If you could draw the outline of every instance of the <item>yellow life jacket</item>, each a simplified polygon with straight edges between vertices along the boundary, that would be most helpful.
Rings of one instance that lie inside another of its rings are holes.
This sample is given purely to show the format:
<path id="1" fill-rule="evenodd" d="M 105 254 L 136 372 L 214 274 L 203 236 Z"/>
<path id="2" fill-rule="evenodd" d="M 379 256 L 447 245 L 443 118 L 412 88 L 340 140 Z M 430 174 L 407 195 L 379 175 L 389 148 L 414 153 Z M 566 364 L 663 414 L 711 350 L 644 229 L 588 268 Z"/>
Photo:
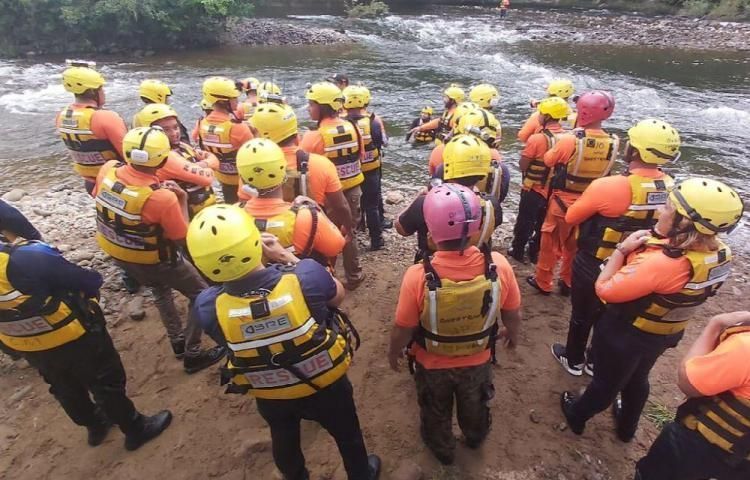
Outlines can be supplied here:
<path id="1" fill-rule="evenodd" d="M 500 202 L 501 201 L 502 191 L 503 171 L 498 161 L 493 160 L 491 163 L 488 175 L 478 182 L 476 186 L 479 191 L 496 199 Z"/>
<path id="2" fill-rule="evenodd" d="M 526 171 L 523 176 L 522 185 L 525 189 L 530 189 L 535 186 L 541 186 L 545 191 L 548 190 L 551 179 L 550 173 L 551 169 L 545 165 L 544 160 L 540 158 L 538 159 L 532 159 Z M 557 135 L 547 129 L 544 129 L 538 132 L 544 134 L 547 139 L 548 151 L 554 147 L 557 141 Z"/>
<path id="3" fill-rule="evenodd" d="M 374 113 L 369 116 L 348 115 L 347 119 L 355 124 L 359 130 L 364 146 L 365 151 L 361 163 L 361 168 L 363 172 L 375 170 L 381 166 L 381 151 L 373 140 L 372 135 L 372 125 L 374 121 Z"/>
<path id="4" fill-rule="evenodd" d="M 0 244 L 0 342 L 14 350 L 22 352 L 34 352 L 50 350 L 62 346 L 79 338 L 85 333 L 88 320 L 72 299 L 56 296 L 41 297 L 23 294 L 14 287 L 8 277 L 8 265 L 13 251 L 34 241 L 13 244 Z"/>
<path id="5" fill-rule="evenodd" d="M 478 193 L 480 198 L 481 216 L 481 226 L 479 231 L 471 236 L 467 244 L 469 246 L 476 246 L 480 248 L 484 245 L 491 246 L 492 236 L 496 227 L 495 220 L 495 212 L 493 204 L 488 198 L 487 194 L 482 193 Z M 437 247 L 431 237 L 428 237 L 427 245 L 430 252 L 437 252 Z"/>
<path id="6" fill-rule="evenodd" d="M 606 133 L 596 134 L 584 129 L 577 129 L 575 133 L 577 140 L 575 152 L 566 165 L 559 166 L 553 181 L 553 189 L 576 193 L 582 193 L 589 184 L 594 180 L 608 175 L 612 168 L 617 156 L 619 139 L 616 135 Z"/>
<path id="7" fill-rule="evenodd" d="M 643 229 L 650 230 L 656 223 L 658 219 L 658 208 L 666 203 L 670 189 L 674 186 L 674 180 L 666 174 L 660 180 L 631 174 L 627 177 L 630 183 L 631 195 L 631 203 L 627 211 L 617 218 L 607 217 L 597 214 L 591 217 L 581 224 L 579 228 L 578 245 L 579 251 L 585 251 L 600 260 L 608 258 L 613 252 L 617 245 L 631 233 Z"/>
<path id="8" fill-rule="evenodd" d="M 325 155 L 335 164 L 344 192 L 361 184 L 364 180 L 360 158 L 359 131 L 355 125 L 349 121 L 337 118 L 335 125 L 319 126 L 319 132 L 323 137 Z"/>
<path id="9" fill-rule="evenodd" d="M 681 291 L 673 294 L 660 294 L 654 293 L 637 300 L 617 305 L 625 311 L 625 318 L 637 328 L 645 332 L 660 335 L 669 335 L 681 332 L 685 329 L 693 309 L 706 301 L 709 297 L 713 296 L 730 274 L 732 256 L 730 248 L 717 239 L 720 245 L 717 251 L 709 252 L 685 251 L 668 248 L 664 240 L 652 239 L 647 242 L 647 246 L 662 248 L 665 255 L 675 258 L 683 256 L 688 259 L 691 265 L 691 276 Z"/>
<path id="10" fill-rule="evenodd" d="M 428 256 L 423 259 L 425 275 L 425 293 L 423 307 L 420 316 L 420 324 L 414 340 L 428 352 L 451 357 L 472 355 L 494 346 L 497 329 L 497 317 L 500 294 L 500 286 L 495 265 L 492 261 L 490 249 L 486 246 L 483 250 L 486 264 L 485 272 L 471 280 L 456 282 L 440 278 L 432 266 Z"/>
<path id="11" fill-rule="evenodd" d="M 227 120 L 216 124 L 209 122 L 206 118 L 199 120 L 199 144 L 201 148 L 215 154 L 219 160 L 220 164 L 219 169 L 215 174 L 218 181 L 223 184 L 230 185 L 239 185 L 239 180 L 236 162 L 236 157 L 238 148 L 233 146 L 231 139 L 231 134 L 232 126 L 236 123 L 231 120 Z"/>
<path id="12" fill-rule="evenodd" d="M 434 132 L 436 144 L 446 143 L 454 128 L 454 116 L 456 105 L 449 110 L 445 110 L 442 114 L 437 128 Z"/>
<path id="13" fill-rule="evenodd" d="M 78 107 L 72 105 L 65 108 L 60 114 L 58 132 L 69 152 L 74 163 L 73 168 L 81 177 L 97 177 L 100 169 L 108 160 L 122 160 L 117 150 L 109 140 L 96 138 L 91 129 L 92 116 L 98 109 L 90 106 Z"/>
<path id="14" fill-rule="evenodd" d="M 191 218 L 203 209 L 216 203 L 216 198 L 211 186 L 205 187 L 182 181 L 177 182 L 188 195 L 188 207 Z M 181 142 L 179 146 L 172 150 L 180 155 L 183 159 L 191 163 L 199 163 L 196 157 L 196 152 L 189 144 Z"/>
<path id="15" fill-rule="evenodd" d="M 696 431 L 710 443 L 717 446 L 731 455 L 729 464 L 738 465 L 743 462 L 750 461 L 750 399 L 738 397 L 729 392 L 725 392 L 715 396 L 692 398 L 679 407 L 677 413 L 677 421 L 683 424 L 686 428 Z M 750 326 L 745 325 L 727 328 L 719 338 L 719 344 L 731 335 L 742 334 L 749 334 Z"/>
<path id="16" fill-rule="evenodd" d="M 287 176 L 282 188 L 284 202 L 293 202 L 299 196 L 309 196 L 310 189 L 309 178 L 309 161 L 310 157 L 308 153 L 300 149 L 296 150 L 296 170 L 291 170 L 287 169 Z"/>
<path id="17" fill-rule="evenodd" d="M 423 131 L 425 132 L 419 131 L 415 132 L 414 137 L 414 141 L 421 143 L 427 143 L 432 142 L 435 138 L 436 134 L 436 130 Z M 420 116 L 417 126 L 420 126 L 426 123 Z"/>
<path id="18" fill-rule="evenodd" d="M 227 393 L 249 393 L 257 398 L 270 399 L 293 399 L 307 397 L 328 386 L 344 376 L 351 362 L 352 352 L 350 337 L 350 326 L 341 315 L 336 315 L 322 323 L 313 318 L 307 305 L 297 276 L 291 267 L 283 273 L 278 284 L 270 291 L 251 292 L 241 297 L 223 293 L 218 296 L 216 303 L 218 322 L 227 342 L 229 353 L 227 364 L 222 370 L 222 384 L 230 383 Z"/>
<path id="19" fill-rule="evenodd" d="M 255 222 L 256 226 L 260 232 L 266 232 L 275 235 L 283 248 L 293 253 L 299 258 L 312 258 L 328 268 L 330 263 L 328 259 L 314 251 L 313 247 L 319 220 L 319 212 L 318 208 L 304 204 L 297 207 L 293 207 L 282 213 L 266 219 L 255 218 Z M 296 226 L 296 219 L 298 214 L 301 209 L 309 210 L 312 220 L 311 226 L 307 243 L 301 251 L 297 251 L 294 246 L 294 234 Z M 263 260 L 264 264 L 268 262 L 264 255 Z"/>
<path id="20" fill-rule="evenodd" d="M 96 197 L 97 217 L 97 241 L 101 249 L 113 258 L 128 263 L 152 265 L 175 260 L 176 251 L 172 242 L 164 238 L 161 226 L 145 224 L 142 218 L 143 207 L 153 192 L 159 188 L 159 184 L 148 186 L 128 186 L 119 181 L 116 175 L 116 168 L 112 168 L 103 179 Z"/>

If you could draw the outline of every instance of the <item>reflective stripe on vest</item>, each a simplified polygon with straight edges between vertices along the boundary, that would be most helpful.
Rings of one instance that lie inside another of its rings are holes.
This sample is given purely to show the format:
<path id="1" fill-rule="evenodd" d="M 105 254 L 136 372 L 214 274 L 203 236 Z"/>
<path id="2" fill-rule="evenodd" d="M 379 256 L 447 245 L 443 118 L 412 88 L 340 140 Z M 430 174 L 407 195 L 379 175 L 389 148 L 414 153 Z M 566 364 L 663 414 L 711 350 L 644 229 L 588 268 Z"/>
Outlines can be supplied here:
<path id="1" fill-rule="evenodd" d="M 502 169 L 497 161 L 493 160 L 491 163 L 488 175 L 481 180 L 476 185 L 476 187 L 480 192 L 496 199 L 500 202 L 501 190 L 503 175 Z"/>
<path id="2" fill-rule="evenodd" d="M 173 260 L 175 253 L 172 243 L 164 238 L 160 225 L 150 225 L 143 222 L 142 213 L 144 205 L 158 185 L 148 186 L 129 186 L 122 183 L 117 179 L 116 168 L 112 168 L 101 182 L 96 199 L 97 213 L 97 242 L 104 252 L 118 260 L 129 263 L 152 265 Z"/>
<path id="3" fill-rule="evenodd" d="M 44 298 L 23 294 L 12 285 L 8 277 L 8 264 L 14 250 L 30 242 L 13 245 L 3 244 L 0 248 L 0 341 L 11 349 L 22 352 L 33 352 L 50 350 L 68 343 L 81 337 L 86 331 L 77 311 L 61 299 L 52 296 Z"/>
<path id="4" fill-rule="evenodd" d="M 346 373 L 352 359 L 343 322 L 336 320 L 332 322 L 333 329 L 327 329 L 313 318 L 308 308 L 297 277 L 292 271 L 284 273 L 276 286 L 265 295 L 251 293 L 246 296 L 238 297 L 223 293 L 216 300 L 217 318 L 230 350 L 227 364 L 223 371 L 223 383 L 229 383 L 228 392 L 249 393 L 258 398 L 273 399 L 291 399 L 307 397 L 332 384 Z"/>
<path id="5" fill-rule="evenodd" d="M 238 185 L 239 181 L 238 173 L 236 165 L 236 158 L 238 147 L 234 147 L 231 141 L 231 131 L 234 124 L 230 119 L 219 123 L 212 123 L 206 118 L 199 120 L 199 140 L 202 147 L 208 151 L 216 155 L 220 163 L 219 170 L 215 172 L 215 176 L 220 183 L 228 185 Z"/>
<path id="6" fill-rule="evenodd" d="M 612 168 L 617 157 L 619 142 L 619 138 L 613 134 L 593 134 L 583 129 L 583 137 L 578 137 L 575 152 L 573 156 L 566 165 L 560 185 L 555 185 L 556 189 L 574 193 L 582 193 L 589 184 L 594 180 L 608 175 Z"/>
<path id="7" fill-rule="evenodd" d="M 182 181 L 177 181 L 178 185 L 186 191 L 188 195 L 188 205 L 191 218 L 203 209 L 216 203 L 216 198 L 211 186 L 206 187 Z M 195 150 L 189 145 L 185 143 L 180 143 L 180 145 L 172 150 L 183 159 L 191 163 L 200 163 L 197 159 Z"/>
<path id="8" fill-rule="evenodd" d="M 320 126 L 319 131 L 323 139 L 325 156 L 331 160 L 335 165 L 342 184 L 342 189 L 346 191 L 359 185 L 363 182 L 364 178 L 362 174 L 360 155 L 359 130 L 349 121 L 337 118 L 332 125 Z"/>
<path id="9" fill-rule="evenodd" d="M 373 141 L 372 136 L 372 116 L 351 115 L 346 118 L 354 123 L 359 130 L 364 146 L 365 151 L 361 163 L 363 172 L 375 170 L 381 166 L 381 154 L 380 150 Z"/>
<path id="10" fill-rule="evenodd" d="M 118 152 L 109 140 L 96 138 L 91 128 L 92 117 L 98 109 L 90 106 L 81 107 L 70 105 L 61 112 L 59 119 L 58 132 L 66 147 L 74 163 L 73 168 L 80 176 L 97 178 L 101 166 L 110 160 L 121 160 Z"/>
<path id="11" fill-rule="evenodd" d="M 580 225 L 578 243 L 579 249 L 588 253 L 600 260 L 608 258 L 613 252 L 617 244 L 626 238 L 630 233 L 643 229 L 651 229 L 658 219 L 658 208 L 666 203 L 668 192 L 674 185 L 673 179 L 666 174 L 660 179 L 655 179 L 634 175 L 628 175 L 631 192 L 631 203 L 626 212 L 617 218 L 605 217 L 598 214 L 591 217 Z"/>

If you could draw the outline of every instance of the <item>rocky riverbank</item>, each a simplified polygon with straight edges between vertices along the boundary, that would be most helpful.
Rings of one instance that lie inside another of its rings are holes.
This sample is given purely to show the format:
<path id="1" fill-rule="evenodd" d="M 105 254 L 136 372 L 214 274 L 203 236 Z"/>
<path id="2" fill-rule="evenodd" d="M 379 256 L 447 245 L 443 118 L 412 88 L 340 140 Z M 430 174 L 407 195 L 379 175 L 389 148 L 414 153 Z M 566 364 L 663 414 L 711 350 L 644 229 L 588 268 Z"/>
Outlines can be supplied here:
<path id="1" fill-rule="evenodd" d="M 228 21 L 225 32 L 220 37 L 221 43 L 229 45 L 321 45 L 345 43 L 354 43 L 353 39 L 344 32 L 326 28 L 315 28 L 308 25 L 296 24 L 291 21 L 274 19 L 255 19 L 245 18 L 243 19 L 232 19 Z"/>

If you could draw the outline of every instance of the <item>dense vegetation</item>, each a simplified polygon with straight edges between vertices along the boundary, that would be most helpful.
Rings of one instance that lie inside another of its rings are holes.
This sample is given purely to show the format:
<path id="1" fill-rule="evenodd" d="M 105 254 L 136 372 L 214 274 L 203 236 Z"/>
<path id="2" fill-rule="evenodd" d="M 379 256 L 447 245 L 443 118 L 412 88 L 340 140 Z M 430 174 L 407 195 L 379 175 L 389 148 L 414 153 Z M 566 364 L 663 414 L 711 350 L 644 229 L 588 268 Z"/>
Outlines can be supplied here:
<path id="1" fill-rule="evenodd" d="M 109 52 L 114 53 L 126 50 L 145 50 L 158 48 L 183 47 L 212 44 L 217 40 L 217 34 L 227 16 L 245 16 L 252 12 L 253 2 L 249 0 L 0 0 L 0 54 L 13 55 L 34 51 L 49 53 L 95 52 Z"/>

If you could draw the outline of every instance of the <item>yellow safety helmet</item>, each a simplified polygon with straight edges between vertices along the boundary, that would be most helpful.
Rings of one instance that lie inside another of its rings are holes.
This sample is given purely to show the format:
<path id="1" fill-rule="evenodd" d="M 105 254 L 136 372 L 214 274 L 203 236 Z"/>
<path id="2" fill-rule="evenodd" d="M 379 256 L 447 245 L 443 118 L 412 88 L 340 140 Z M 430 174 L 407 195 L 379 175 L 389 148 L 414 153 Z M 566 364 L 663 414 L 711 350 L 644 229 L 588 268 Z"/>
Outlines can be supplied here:
<path id="1" fill-rule="evenodd" d="M 170 140 L 160 127 L 138 127 L 127 132 L 123 139 L 123 152 L 126 162 L 132 165 L 148 167 L 157 167 L 161 165 L 167 157 L 171 150 Z"/>
<path id="2" fill-rule="evenodd" d="M 496 106 L 500 96 L 498 90 L 492 84 L 481 84 L 476 86 L 470 91 L 469 96 L 470 100 L 485 109 L 490 109 Z"/>
<path id="3" fill-rule="evenodd" d="M 267 103 L 271 99 L 275 99 L 282 100 L 282 89 L 275 84 L 271 82 L 263 82 L 259 85 L 257 94 L 259 103 Z"/>
<path id="4" fill-rule="evenodd" d="M 680 153 L 679 149 L 681 144 L 679 133 L 672 126 L 660 120 L 651 118 L 640 121 L 628 131 L 628 146 L 638 151 L 641 160 L 646 163 L 661 165 L 671 161 L 675 161 L 679 159 Z"/>
<path id="5" fill-rule="evenodd" d="M 170 117 L 178 118 L 176 111 L 169 105 L 161 103 L 155 103 L 144 106 L 137 114 L 143 125 L 151 125 L 155 122 Z"/>
<path id="6" fill-rule="evenodd" d="M 465 94 L 464 90 L 460 88 L 458 84 L 452 84 L 443 91 L 443 95 L 456 102 L 457 103 L 462 103 L 465 99 Z"/>
<path id="7" fill-rule="evenodd" d="M 433 108 L 429 106 L 422 107 L 421 114 L 423 114 L 433 115 Z"/>
<path id="8" fill-rule="evenodd" d="M 65 90 L 74 94 L 79 95 L 91 89 L 97 90 L 104 85 L 105 81 L 102 75 L 97 71 L 87 67 L 80 67 L 74 66 L 66 69 L 62 75 L 63 83 Z"/>
<path id="9" fill-rule="evenodd" d="M 547 115 L 556 120 L 560 120 L 566 118 L 572 112 L 566 100 L 560 97 L 555 96 L 546 98 L 540 101 L 537 106 L 537 109 L 540 114 Z"/>
<path id="10" fill-rule="evenodd" d="M 225 77 L 214 76 L 205 80 L 202 87 L 203 98 L 207 100 L 212 105 L 220 101 L 225 101 L 239 97 L 240 93 L 236 86 L 235 82 Z"/>
<path id="11" fill-rule="evenodd" d="M 244 183 L 259 191 L 266 191 L 282 185 L 286 178 L 286 158 L 280 147 L 271 140 L 263 138 L 255 138 L 242 145 L 238 151 L 236 159 L 238 172 Z"/>
<path id="12" fill-rule="evenodd" d="M 562 79 L 560 78 L 551 80 L 548 85 L 546 90 L 549 96 L 554 96 L 559 97 L 563 99 L 568 99 L 574 92 L 574 87 L 572 82 L 568 79 Z"/>
<path id="13" fill-rule="evenodd" d="M 213 108 L 213 106 L 211 102 L 204 98 L 202 100 L 201 98 L 200 106 L 202 110 L 212 110 Z"/>
<path id="14" fill-rule="evenodd" d="M 474 176 L 484 176 L 488 174 L 491 162 L 491 153 L 487 144 L 476 137 L 472 135 L 463 134 L 453 137 L 446 145 L 443 153 L 444 165 L 444 180 Z"/>
<path id="15" fill-rule="evenodd" d="M 338 111 L 343 107 L 344 99 L 343 93 L 337 86 L 330 82 L 319 82 L 310 86 L 306 94 L 307 100 L 315 102 L 321 105 L 329 105 L 333 110 Z"/>
<path id="16" fill-rule="evenodd" d="M 691 221 L 698 232 L 708 235 L 712 235 L 722 232 L 731 232 L 739 222 L 742 217 L 744 209 L 744 203 L 735 190 L 720 181 L 704 178 L 691 178 L 680 183 L 673 188 L 669 197 L 677 212 Z"/>
<path id="17" fill-rule="evenodd" d="M 451 125 L 454 129 L 454 133 L 463 133 L 456 131 L 456 126 L 462 117 L 467 114 L 480 108 L 478 105 L 472 102 L 461 102 L 456 108 L 454 112 L 451 120 L 452 124 Z"/>
<path id="18" fill-rule="evenodd" d="M 249 77 L 240 81 L 240 83 L 244 92 L 257 91 L 261 82 L 257 78 L 253 77 Z"/>
<path id="19" fill-rule="evenodd" d="M 237 205 L 220 204 L 210 206 L 198 212 L 189 225 L 186 237 L 187 247 L 195 265 L 206 277 L 216 282 L 226 282 L 242 278 L 261 265 L 262 251 L 261 235 L 252 217 L 243 209 Z"/>
<path id="20" fill-rule="evenodd" d="M 258 106 L 255 111 L 249 122 L 258 132 L 261 137 L 266 138 L 277 144 L 297 134 L 298 132 L 298 121 L 293 108 L 287 105 L 272 103 L 266 103 Z"/>
<path id="21" fill-rule="evenodd" d="M 349 109 L 355 109 L 364 108 L 368 103 L 368 93 L 364 87 L 358 86 L 347 86 L 343 91 L 344 99 L 344 108 Z"/>
<path id="22" fill-rule="evenodd" d="M 154 103 L 167 103 L 168 97 L 172 95 L 172 91 L 170 87 L 162 81 L 150 79 L 142 81 L 139 87 L 139 96 L 143 99 L 147 99 Z"/>
<path id="23" fill-rule="evenodd" d="M 488 142 L 494 142 L 499 135 L 500 123 L 492 113 L 480 108 L 467 113 L 460 117 L 456 125 L 455 132 L 459 134 L 467 133 L 478 136 Z"/>

